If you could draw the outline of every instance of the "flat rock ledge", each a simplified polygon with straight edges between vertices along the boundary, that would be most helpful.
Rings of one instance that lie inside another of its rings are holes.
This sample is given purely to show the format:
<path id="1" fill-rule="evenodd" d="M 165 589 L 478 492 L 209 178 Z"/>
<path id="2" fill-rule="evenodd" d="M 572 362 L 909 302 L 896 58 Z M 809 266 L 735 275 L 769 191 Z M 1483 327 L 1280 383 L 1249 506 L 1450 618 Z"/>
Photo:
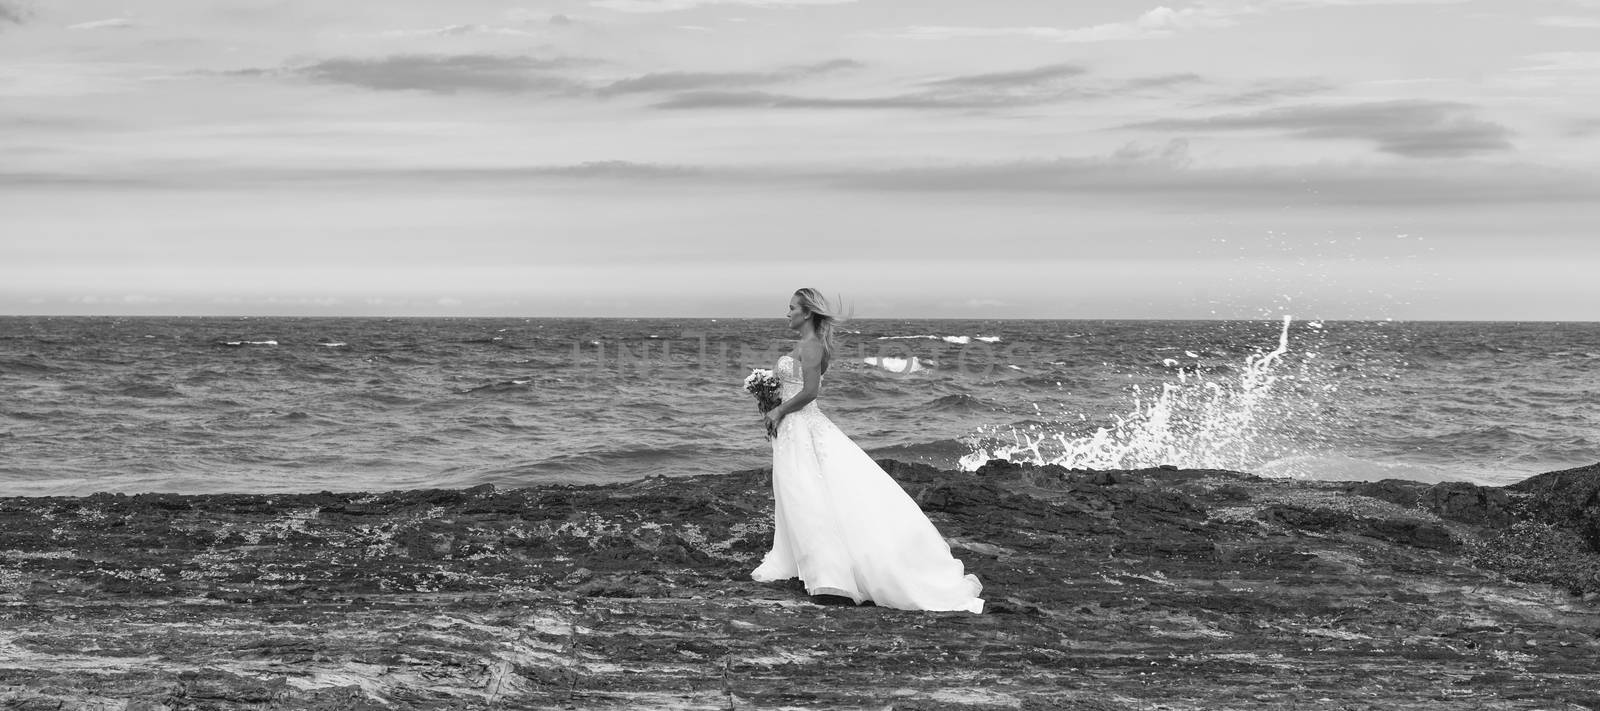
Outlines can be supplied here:
<path id="1" fill-rule="evenodd" d="M 764 470 L 613 485 L 286 495 L 166 495 L 0 498 L 0 708 L 21 710 L 334 709 L 1328 709 L 1597 709 L 1600 697 L 1600 465 L 1541 475 L 1509 487 L 1275 480 L 1235 472 L 1183 470 L 1081 471 L 993 462 L 975 474 L 883 461 L 986 584 L 987 614 L 910 612 L 810 598 L 797 584 L 760 584 L 747 577 L 770 542 L 770 473 Z"/>

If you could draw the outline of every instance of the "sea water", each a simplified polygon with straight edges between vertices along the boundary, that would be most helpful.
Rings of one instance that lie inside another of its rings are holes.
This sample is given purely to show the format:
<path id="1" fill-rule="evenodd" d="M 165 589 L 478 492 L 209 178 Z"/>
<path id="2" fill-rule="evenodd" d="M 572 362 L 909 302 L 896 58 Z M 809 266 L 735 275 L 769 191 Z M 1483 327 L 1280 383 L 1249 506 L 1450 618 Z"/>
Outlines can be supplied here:
<path id="1" fill-rule="evenodd" d="M 741 383 L 751 367 L 768 367 L 794 343 L 780 319 L 499 319 L 2 317 L 0 321 L 0 494 L 354 490 L 621 481 L 656 475 L 712 474 L 768 465 L 770 453 L 755 406 Z M 854 320 L 844 326 L 819 402 L 824 411 L 872 455 L 972 470 L 990 457 L 1089 468 L 1171 465 L 1235 469 L 1271 476 L 1341 479 L 1397 478 L 1508 483 L 1540 472 L 1600 462 L 1600 323 L 1336 322 L 1282 316 L 1253 321 Z"/>

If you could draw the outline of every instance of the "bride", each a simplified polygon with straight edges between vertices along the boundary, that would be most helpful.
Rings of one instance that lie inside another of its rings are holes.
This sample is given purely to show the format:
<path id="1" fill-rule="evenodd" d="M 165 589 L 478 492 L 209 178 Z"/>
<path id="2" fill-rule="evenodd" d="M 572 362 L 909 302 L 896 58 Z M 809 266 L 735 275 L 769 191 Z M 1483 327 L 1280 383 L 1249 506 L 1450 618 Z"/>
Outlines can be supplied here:
<path id="1" fill-rule="evenodd" d="M 801 336 L 794 351 L 778 358 L 774 372 L 780 380 L 782 402 L 764 416 L 776 429 L 773 445 L 773 484 L 775 504 L 774 546 L 751 576 L 764 583 L 800 577 L 810 595 L 834 595 L 897 609 L 982 611 L 981 585 L 974 575 L 966 574 L 933 524 L 897 483 L 818 409 L 815 401 L 832 355 L 832 332 L 836 318 L 821 293 L 807 287 L 796 291 L 788 305 L 787 325 Z"/>

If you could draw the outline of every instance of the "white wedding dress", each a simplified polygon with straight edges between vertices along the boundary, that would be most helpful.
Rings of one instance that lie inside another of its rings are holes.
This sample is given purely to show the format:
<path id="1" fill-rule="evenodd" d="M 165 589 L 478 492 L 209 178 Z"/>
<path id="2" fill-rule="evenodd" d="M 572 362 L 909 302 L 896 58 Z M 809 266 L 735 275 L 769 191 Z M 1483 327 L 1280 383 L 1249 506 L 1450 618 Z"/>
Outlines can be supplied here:
<path id="1" fill-rule="evenodd" d="M 818 409 L 815 401 L 783 418 L 773 442 L 773 484 L 775 504 L 774 546 L 751 576 L 762 583 L 800 577 L 810 595 L 836 595 L 897 609 L 982 612 L 981 583 L 964 569 L 934 525 L 900 486 Z M 775 369 L 785 401 L 802 389 L 801 363 L 789 354 L 779 358 Z"/>

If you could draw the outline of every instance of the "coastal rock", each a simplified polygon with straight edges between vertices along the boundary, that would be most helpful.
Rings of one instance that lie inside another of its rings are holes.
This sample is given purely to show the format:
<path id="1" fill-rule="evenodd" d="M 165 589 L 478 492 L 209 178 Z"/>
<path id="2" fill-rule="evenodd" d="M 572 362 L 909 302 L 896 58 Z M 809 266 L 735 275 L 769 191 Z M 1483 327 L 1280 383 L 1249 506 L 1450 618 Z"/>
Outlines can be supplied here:
<path id="1" fill-rule="evenodd" d="M 1581 536 L 1593 550 L 1600 551 L 1600 463 L 1592 465 L 1537 475 L 1507 487 L 1511 491 L 1526 495 L 1525 508 L 1540 520 L 1571 528 Z"/>
<path id="2" fill-rule="evenodd" d="M 798 583 L 759 584 L 748 578 L 772 536 L 769 470 L 609 485 L 278 495 L 110 495 L 0 499 L 0 707 L 11 709 L 886 709 L 1535 709 L 1600 707 L 1600 617 L 1595 539 L 1600 466 L 1542 475 L 1510 487 L 1277 480 L 1218 470 L 1081 471 L 992 461 L 974 474 L 885 460 L 882 464 L 929 514 L 965 565 L 985 582 L 986 614 L 909 612 L 810 598 Z"/>
<path id="3" fill-rule="evenodd" d="M 1502 528 L 1510 525 L 1515 519 L 1511 497 L 1503 489 L 1476 485 L 1464 482 L 1443 482 L 1424 489 L 1420 496 L 1418 503 L 1442 518 L 1475 525 Z"/>

